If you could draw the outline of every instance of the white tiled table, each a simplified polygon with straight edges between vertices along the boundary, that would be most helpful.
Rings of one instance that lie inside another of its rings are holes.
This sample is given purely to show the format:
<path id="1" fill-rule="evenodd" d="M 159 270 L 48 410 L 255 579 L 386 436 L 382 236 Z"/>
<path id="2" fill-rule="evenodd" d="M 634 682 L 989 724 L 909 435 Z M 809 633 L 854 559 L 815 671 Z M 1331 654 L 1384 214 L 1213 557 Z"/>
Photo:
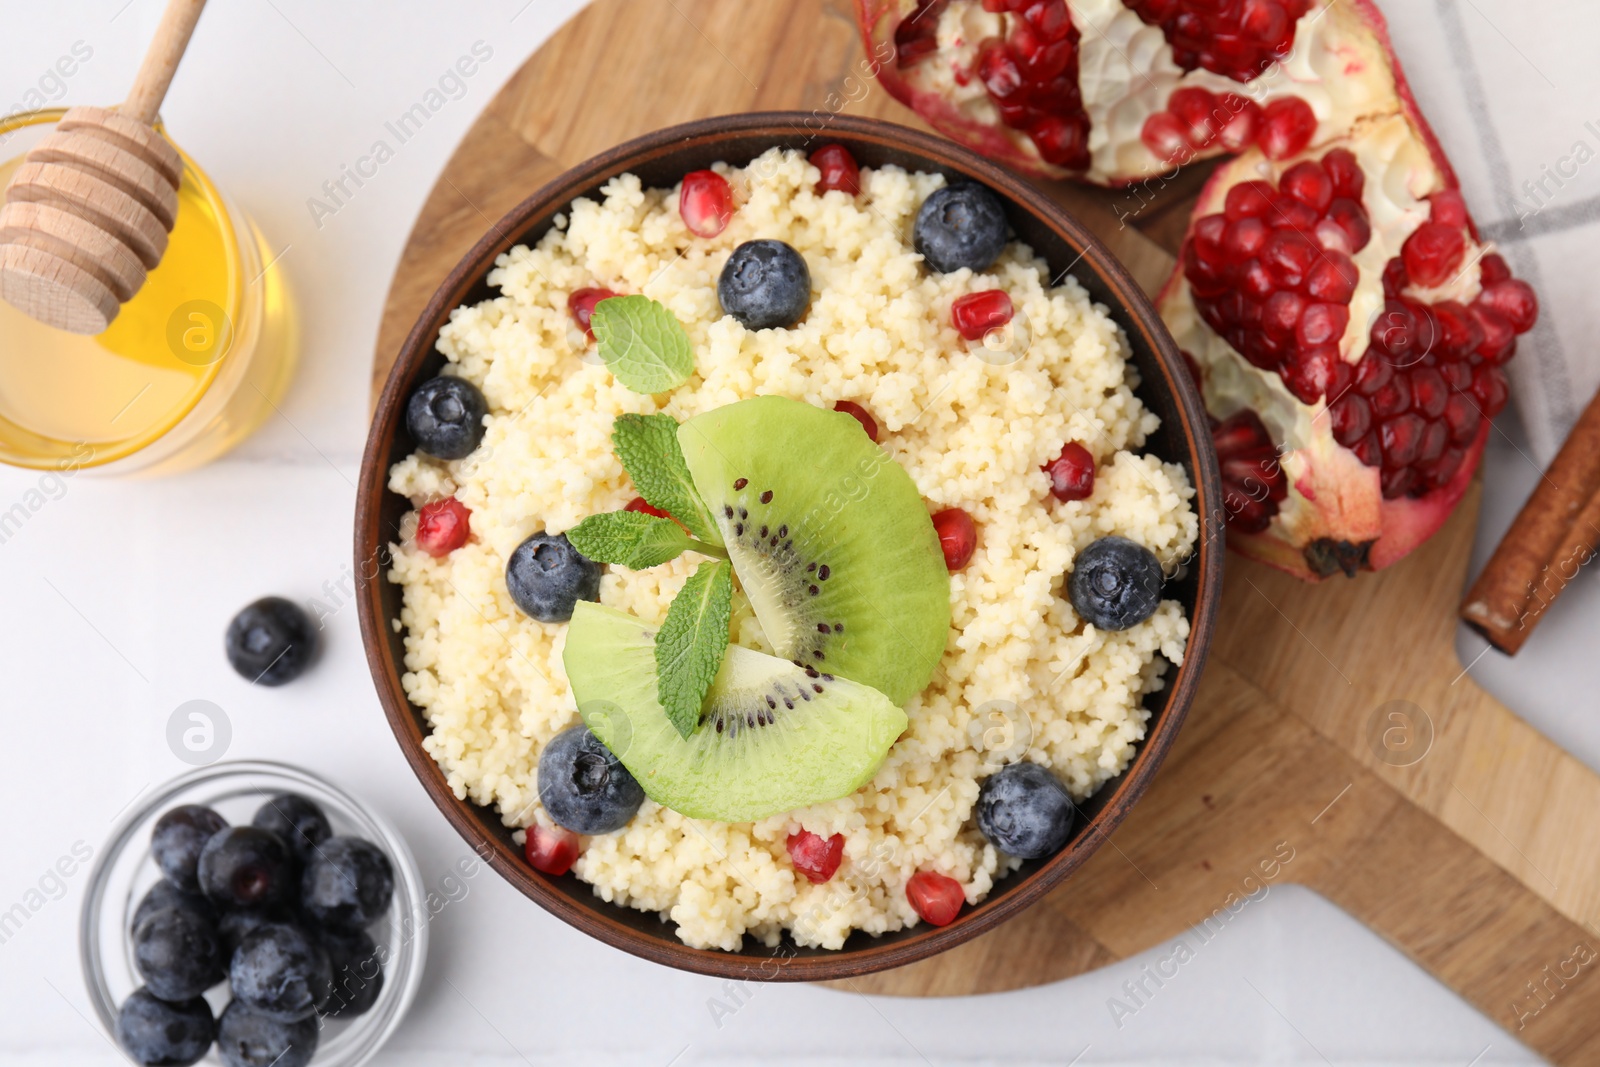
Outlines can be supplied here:
<path id="1" fill-rule="evenodd" d="M 224 707 L 234 730 L 229 754 L 300 762 L 370 799 L 403 827 L 431 884 L 468 852 L 418 789 L 382 719 L 362 658 L 354 611 L 339 609 L 328 624 L 326 655 L 311 675 L 283 690 L 254 689 L 232 675 L 221 653 L 222 629 L 235 608 L 266 592 L 327 601 L 348 567 L 353 485 L 365 429 L 369 359 L 384 293 L 411 219 L 459 135 L 517 64 L 579 6 L 578 0 L 488 0 L 459 4 L 242 0 L 209 9 L 164 114 L 182 142 L 261 224 L 286 265 L 304 316 L 305 362 L 281 417 L 220 464 L 157 483 L 75 478 L 0 546 L 0 640 L 7 742 L 0 760 L 0 912 L 19 901 L 77 840 L 98 848 L 113 817 L 143 789 L 184 769 L 165 744 L 165 721 L 177 704 L 200 697 Z M 634 960 L 575 933 L 484 872 L 435 920 L 426 984 L 408 1021 L 378 1062 L 397 1065 L 774 1062 L 801 1063 L 1497 1064 L 1537 1062 L 1528 1051 L 1328 903 L 1289 886 L 1250 908 L 1119 1030 L 1107 1007 L 1144 959 L 1026 993 L 951 1001 L 878 1000 L 816 988 L 768 987 L 740 991 Z M 113 1064 L 119 1059 L 87 1017 L 74 943 L 82 873 L 0 945 L 0 1063 L 23 1065 Z M 8 0 L 0 50 L 0 110 L 7 110 L 79 41 L 94 52 L 64 87 L 70 103 L 119 98 L 159 14 L 160 0 L 85 0 L 47 5 Z M 1486 656 L 1474 674 L 1591 766 L 1600 766 L 1600 721 L 1587 714 L 1600 666 L 1578 650 L 1600 615 L 1600 590 L 1585 578 L 1515 664 Z M 316 220 L 307 204 L 480 39 L 494 48 L 483 69 L 336 214 Z M 1483 527 L 1486 544 L 1504 528 L 1536 473 L 1504 438 L 1495 439 Z M 0 470 L 0 511 L 38 485 L 37 476 Z M 1510 17 L 1510 4 L 1480 2 Z"/>

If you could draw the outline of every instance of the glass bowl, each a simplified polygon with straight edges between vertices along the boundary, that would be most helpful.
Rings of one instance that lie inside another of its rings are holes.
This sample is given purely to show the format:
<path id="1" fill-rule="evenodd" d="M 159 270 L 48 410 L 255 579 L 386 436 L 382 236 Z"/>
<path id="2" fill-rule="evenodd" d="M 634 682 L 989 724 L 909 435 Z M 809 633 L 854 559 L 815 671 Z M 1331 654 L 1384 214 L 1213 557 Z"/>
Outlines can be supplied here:
<path id="1" fill-rule="evenodd" d="M 368 929 L 384 962 L 384 984 L 376 1004 L 366 1013 L 349 1020 L 324 1019 L 313 1063 L 317 1067 L 350 1067 L 367 1062 L 398 1027 L 418 990 L 426 957 L 428 934 L 426 894 L 416 862 L 407 845 L 388 820 L 342 790 L 308 772 L 282 764 L 262 761 L 218 762 L 177 777 L 145 797 L 122 816 L 92 868 L 80 918 L 80 955 L 87 991 L 103 1027 L 113 1040 L 119 1004 L 143 983 L 134 965 L 129 922 L 141 898 L 161 876 L 148 847 L 153 824 L 164 812 L 180 804 L 207 804 L 234 825 L 248 824 L 256 808 L 272 794 L 297 792 L 320 804 L 336 833 L 366 838 L 389 855 L 394 869 L 394 899 L 385 917 Z M 205 994 L 217 1016 L 229 999 L 225 982 Z M 214 1046 L 202 1063 L 221 1063 Z"/>

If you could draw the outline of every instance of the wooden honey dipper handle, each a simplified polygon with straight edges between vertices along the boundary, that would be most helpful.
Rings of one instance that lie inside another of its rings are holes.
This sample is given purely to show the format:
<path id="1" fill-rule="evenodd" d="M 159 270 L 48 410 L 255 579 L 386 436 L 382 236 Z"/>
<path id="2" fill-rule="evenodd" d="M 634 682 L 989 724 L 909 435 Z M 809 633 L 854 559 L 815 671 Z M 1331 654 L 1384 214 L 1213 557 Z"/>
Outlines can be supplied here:
<path id="1" fill-rule="evenodd" d="M 153 124 L 207 0 L 170 0 L 137 75 L 133 86 L 121 112 L 147 125 Z"/>
<path id="2" fill-rule="evenodd" d="M 179 153 L 152 126 L 203 9 L 206 0 L 170 0 L 122 110 L 81 106 L 66 111 L 53 131 L 37 144 L 12 174 L 0 212 L 0 297 L 36 320 L 59 329 L 90 335 L 104 331 L 163 258 L 176 219 L 183 164 Z"/>

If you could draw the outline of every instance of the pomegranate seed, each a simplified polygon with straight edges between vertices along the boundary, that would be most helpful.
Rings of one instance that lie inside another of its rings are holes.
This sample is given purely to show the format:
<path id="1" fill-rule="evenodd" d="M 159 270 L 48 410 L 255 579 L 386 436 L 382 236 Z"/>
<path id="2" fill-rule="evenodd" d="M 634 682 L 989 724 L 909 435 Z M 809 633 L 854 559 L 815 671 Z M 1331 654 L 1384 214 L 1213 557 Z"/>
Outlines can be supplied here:
<path id="1" fill-rule="evenodd" d="M 1297 292 L 1290 290 L 1273 292 L 1262 307 L 1262 329 L 1269 334 L 1279 337 L 1288 337 L 1294 334 L 1299 323 L 1307 308 L 1306 300 Z"/>
<path id="2" fill-rule="evenodd" d="M 623 510 L 631 512 L 640 513 L 659 518 L 673 518 L 668 512 L 656 508 L 651 505 L 642 497 L 635 497 L 627 504 Z"/>
<path id="3" fill-rule="evenodd" d="M 1449 393 L 1441 374 L 1432 367 L 1423 366 L 1416 369 L 1409 378 L 1412 395 L 1411 409 L 1428 420 L 1436 419 L 1443 415 L 1449 397 Z"/>
<path id="4" fill-rule="evenodd" d="M 1319 217 L 1317 212 L 1293 197 L 1284 195 L 1274 198 L 1272 212 L 1265 218 L 1274 229 L 1291 229 L 1299 232 L 1303 235 L 1316 227 Z"/>
<path id="5" fill-rule="evenodd" d="M 852 197 L 858 195 L 860 190 L 860 173 L 858 164 L 848 149 L 838 144 L 829 144 L 821 147 L 811 154 L 808 160 L 822 172 L 815 189 L 820 192 L 839 190 Z"/>
<path id="6" fill-rule="evenodd" d="M 1261 181 L 1251 181 L 1238 184 L 1229 189 L 1226 195 L 1224 213 L 1230 221 L 1246 218 L 1261 218 L 1271 213 L 1276 192 L 1269 183 Z"/>
<path id="7" fill-rule="evenodd" d="M 1397 298 L 1410 284 L 1410 278 L 1405 266 L 1403 258 L 1395 257 L 1386 264 L 1383 276 L 1383 283 L 1386 296 L 1391 299 Z"/>
<path id="8" fill-rule="evenodd" d="M 952 573 L 962 570 L 970 561 L 976 549 L 977 529 L 971 515 L 959 508 L 949 508 L 932 515 L 932 521 L 940 542 L 948 570 Z"/>
<path id="9" fill-rule="evenodd" d="M 1359 277 L 1358 269 L 1348 256 L 1340 252 L 1330 251 L 1314 265 L 1307 282 L 1307 295 L 1314 300 L 1329 304 L 1348 305 L 1353 296 Z"/>
<path id="10" fill-rule="evenodd" d="M 1282 97 L 1269 102 L 1264 109 L 1257 144 L 1269 159 L 1284 160 L 1303 152 L 1309 145 L 1317 129 L 1317 119 L 1310 105 L 1298 97 Z"/>
<path id="11" fill-rule="evenodd" d="M 845 840 L 843 834 L 835 834 L 826 839 L 810 831 L 802 830 L 787 837 L 787 847 L 793 866 L 811 882 L 815 884 L 827 883 L 833 876 L 842 862 Z"/>
<path id="12" fill-rule="evenodd" d="M 1289 288 L 1298 288 L 1305 280 L 1313 267 L 1322 257 L 1322 251 L 1300 232 L 1280 230 L 1273 233 L 1262 253 L 1262 260 L 1278 282 Z"/>
<path id="13" fill-rule="evenodd" d="M 1485 339 L 1484 331 L 1468 308 L 1456 302 L 1448 301 L 1434 305 L 1432 310 L 1440 325 L 1441 334 L 1438 354 L 1444 359 L 1465 359 L 1476 352 Z"/>
<path id="14" fill-rule="evenodd" d="M 681 186 L 679 208 L 682 219 L 691 232 L 703 238 L 713 238 L 722 233 L 731 219 L 734 210 L 731 185 L 721 175 L 709 170 L 699 170 L 685 175 Z"/>
<path id="15" fill-rule="evenodd" d="M 1409 379 L 1397 375 L 1386 385 L 1374 392 L 1370 399 L 1374 415 L 1380 420 L 1386 420 L 1404 412 L 1409 408 L 1411 400 Z"/>
<path id="16" fill-rule="evenodd" d="M 1135 11 L 1145 23 L 1160 26 L 1173 50 L 1173 58 L 1185 71 L 1201 68 L 1245 84 L 1252 81 L 1292 51 L 1296 22 L 1309 10 L 1310 0 L 1245 0 L 1225 3 L 1215 0 L 1125 0 L 1126 6 Z"/>
<path id="17" fill-rule="evenodd" d="M 858 421 L 867 435 L 875 444 L 878 440 L 878 426 L 872 415 L 862 406 L 852 401 L 840 400 L 834 406 L 834 410 L 850 415 Z"/>
<path id="18" fill-rule="evenodd" d="M 1045 162 L 1070 169 L 1085 169 L 1089 156 L 1087 145 L 1091 122 L 1084 113 L 1065 116 L 1048 116 L 1026 129 Z"/>
<path id="19" fill-rule="evenodd" d="M 1483 365 L 1478 368 L 1474 375 L 1472 391 L 1479 401 L 1483 415 L 1491 419 L 1502 411 L 1508 398 L 1509 390 L 1507 382 L 1502 372 L 1495 366 Z"/>
<path id="20" fill-rule="evenodd" d="M 1517 334 L 1523 334 L 1532 329 L 1537 320 L 1539 309 L 1538 299 L 1532 288 L 1525 282 L 1514 279 L 1496 281 L 1486 286 L 1475 302 L 1496 312 L 1505 319 Z"/>
<path id="21" fill-rule="evenodd" d="M 1404 414 L 1383 423 L 1379 430 L 1379 439 L 1383 454 L 1385 471 L 1411 466 L 1416 460 L 1426 423 L 1416 414 Z"/>
<path id="22" fill-rule="evenodd" d="M 1218 454 L 1224 489 L 1225 520 L 1229 529 L 1247 533 L 1258 533 L 1266 529 L 1287 495 L 1287 478 L 1279 463 L 1279 454 L 1259 416 L 1249 409 L 1244 409 L 1213 428 L 1213 439 Z"/>
<path id="23" fill-rule="evenodd" d="M 1484 339 L 1475 352 L 1488 363 L 1497 364 L 1507 361 L 1515 343 L 1515 332 L 1509 322 L 1498 312 L 1476 301 L 1469 309 L 1469 313 L 1482 332 Z"/>
<path id="24" fill-rule="evenodd" d="M 1448 189 L 1435 194 L 1430 200 L 1431 210 L 1431 221 L 1453 229 L 1465 229 L 1468 224 L 1468 215 L 1464 199 L 1458 190 Z"/>
<path id="25" fill-rule="evenodd" d="M 919 870 L 909 880 L 906 889 L 907 897 L 913 908 L 922 919 L 935 926 L 945 926 L 954 921 L 965 901 L 964 891 L 960 883 L 950 877 L 933 871 Z"/>
<path id="26" fill-rule="evenodd" d="M 470 535 L 470 510 L 453 497 L 427 503 L 420 509 L 415 537 L 417 546 L 431 556 L 438 558 L 446 555 L 465 544 Z"/>
<path id="27" fill-rule="evenodd" d="M 1486 288 L 1499 282 L 1507 280 L 1512 277 L 1511 271 L 1505 259 L 1497 253 L 1492 253 L 1484 256 L 1480 261 L 1481 279 L 1482 286 Z"/>
<path id="28" fill-rule="evenodd" d="M 1336 345 L 1322 345 L 1303 350 L 1296 361 L 1286 365 L 1282 380 L 1291 392 L 1304 403 L 1312 405 L 1327 395 L 1334 380 L 1340 357 Z"/>
<path id="29" fill-rule="evenodd" d="M 1380 467 L 1382 460 L 1377 433 L 1370 433 L 1353 445 L 1349 446 L 1351 452 L 1365 465 L 1371 467 Z"/>
<path id="30" fill-rule="evenodd" d="M 1093 493 L 1096 467 L 1093 455 L 1083 446 L 1076 442 L 1067 442 L 1063 447 L 1060 455 L 1042 468 L 1050 479 L 1052 495 L 1063 502 L 1088 499 Z"/>
<path id="31" fill-rule="evenodd" d="M 602 301 L 619 294 L 604 288 L 583 288 L 574 291 L 568 298 L 568 310 L 574 320 L 591 341 L 594 337 L 591 323 L 595 306 Z"/>
<path id="32" fill-rule="evenodd" d="M 1014 313 L 1013 305 L 1007 293 L 1001 290 L 989 290 L 961 296 L 952 304 L 952 324 L 963 337 L 970 341 L 981 341 L 991 330 L 1001 327 L 1010 322 Z"/>
<path id="33" fill-rule="evenodd" d="M 1270 234 L 1269 228 L 1258 218 L 1246 217 L 1227 223 L 1222 245 L 1222 250 L 1225 258 L 1236 261 L 1241 261 L 1258 255 L 1264 246 Z M 1203 223 L 1220 216 L 1211 216 Z"/>
<path id="34" fill-rule="evenodd" d="M 561 828 L 549 829 L 535 824 L 526 830 L 524 852 L 526 860 L 534 869 L 551 876 L 558 876 L 568 873 L 580 853 L 580 841 L 576 834 Z"/>
<path id="35" fill-rule="evenodd" d="M 1384 496 L 1391 499 L 1410 494 L 1415 484 L 1418 473 L 1411 467 L 1396 469 L 1383 469 L 1380 476 L 1380 482 Z"/>
<path id="36" fill-rule="evenodd" d="M 1219 101 L 1229 116 L 1220 132 L 1219 141 L 1228 152 L 1240 153 L 1255 143 L 1262 119 L 1262 108 L 1252 100 L 1237 94 L 1224 94 Z"/>
<path id="37" fill-rule="evenodd" d="M 1189 151 L 1189 146 L 1184 125 L 1177 117 L 1166 111 L 1157 111 L 1146 118 L 1141 131 L 1141 140 L 1157 159 L 1169 164 L 1182 160 Z"/>
<path id="38" fill-rule="evenodd" d="M 1185 87 L 1172 93 L 1168 101 L 1168 111 L 1179 120 L 1189 144 L 1198 150 L 1207 147 L 1220 131 L 1217 99 L 1206 89 L 1198 87 Z"/>
<path id="39" fill-rule="evenodd" d="M 1364 191 L 1365 177 L 1354 154 L 1347 149 L 1335 148 L 1325 155 L 1322 162 L 1323 168 L 1333 183 L 1336 197 L 1356 201 L 1358 206 Z"/>
<path id="40" fill-rule="evenodd" d="M 1370 358 L 1370 354 L 1360 362 L 1356 369 L 1355 389 L 1362 395 L 1370 397 L 1388 385 L 1393 379 L 1395 371 L 1392 365 L 1381 359 Z"/>
<path id="41" fill-rule="evenodd" d="M 1435 421 L 1426 424 L 1417 453 L 1416 464 L 1424 468 L 1431 466 L 1443 453 L 1448 442 L 1449 430 L 1443 421 Z M 1424 485 L 1427 478 L 1422 478 Z"/>
<path id="42" fill-rule="evenodd" d="M 1447 284 L 1461 266 L 1466 254 L 1466 239 L 1462 230 L 1427 221 L 1407 238 L 1402 247 L 1402 258 L 1409 276 L 1416 285 L 1430 288 Z"/>
<path id="43" fill-rule="evenodd" d="M 1296 339 L 1302 347 L 1308 347 L 1336 344 L 1343 335 L 1349 320 L 1349 310 L 1347 305 L 1323 304 L 1311 304 L 1300 318 L 1296 332 Z"/>
<path id="44" fill-rule="evenodd" d="M 1348 393 L 1333 403 L 1330 409 L 1330 417 L 1335 439 L 1346 447 L 1364 437 L 1371 427 L 1372 418 L 1370 406 L 1363 396 L 1353 393 Z"/>
<path id="45" fill-rule="evenodd" d="M 1311 209 L 1319 216 L 1327 211 L 1333 201 L 1335 193 L 1334 183 L 1324 168 L 1314 161 L 1307 160 L 1297 164 L 1284 173 L 1280 181 L 1280 188 L 1286 193 Z"/>
<path id="46" fill-rule="evenodd" d="M 1482 422 L 1482 414 L 1474 398 L 1459 393 L 1449 396 L 1445 409 L 1444 419 L 1450 433 L 1451 442 L 1456 445 L 1466 445 L 1476 437 Z"/>

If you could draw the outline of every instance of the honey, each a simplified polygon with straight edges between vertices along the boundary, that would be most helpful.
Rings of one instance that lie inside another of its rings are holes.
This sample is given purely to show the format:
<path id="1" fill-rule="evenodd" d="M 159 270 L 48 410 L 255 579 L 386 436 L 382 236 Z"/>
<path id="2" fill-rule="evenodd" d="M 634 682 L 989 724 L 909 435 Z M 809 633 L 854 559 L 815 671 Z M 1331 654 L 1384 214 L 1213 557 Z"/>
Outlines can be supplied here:
<path id="1" fill-rule="evenodd" d="M 166 254 L 105 332 L 91 337 L 53 330 L 0 300 L 0 462 L 37 469 L 102 468 L 109 472 L 167 472 L 192 467 L 222 455 L 272 415 L 287 386 L 294 359 L 294 317 L 277 258 L 250 222 L 233 209 L 186 154 L 177 215 Z M 0 151 L 11 158 L 0 164 L 1 188 L 30 146 L 52 129 L 59 111 L 33 113 L 0 122 Z"/>

